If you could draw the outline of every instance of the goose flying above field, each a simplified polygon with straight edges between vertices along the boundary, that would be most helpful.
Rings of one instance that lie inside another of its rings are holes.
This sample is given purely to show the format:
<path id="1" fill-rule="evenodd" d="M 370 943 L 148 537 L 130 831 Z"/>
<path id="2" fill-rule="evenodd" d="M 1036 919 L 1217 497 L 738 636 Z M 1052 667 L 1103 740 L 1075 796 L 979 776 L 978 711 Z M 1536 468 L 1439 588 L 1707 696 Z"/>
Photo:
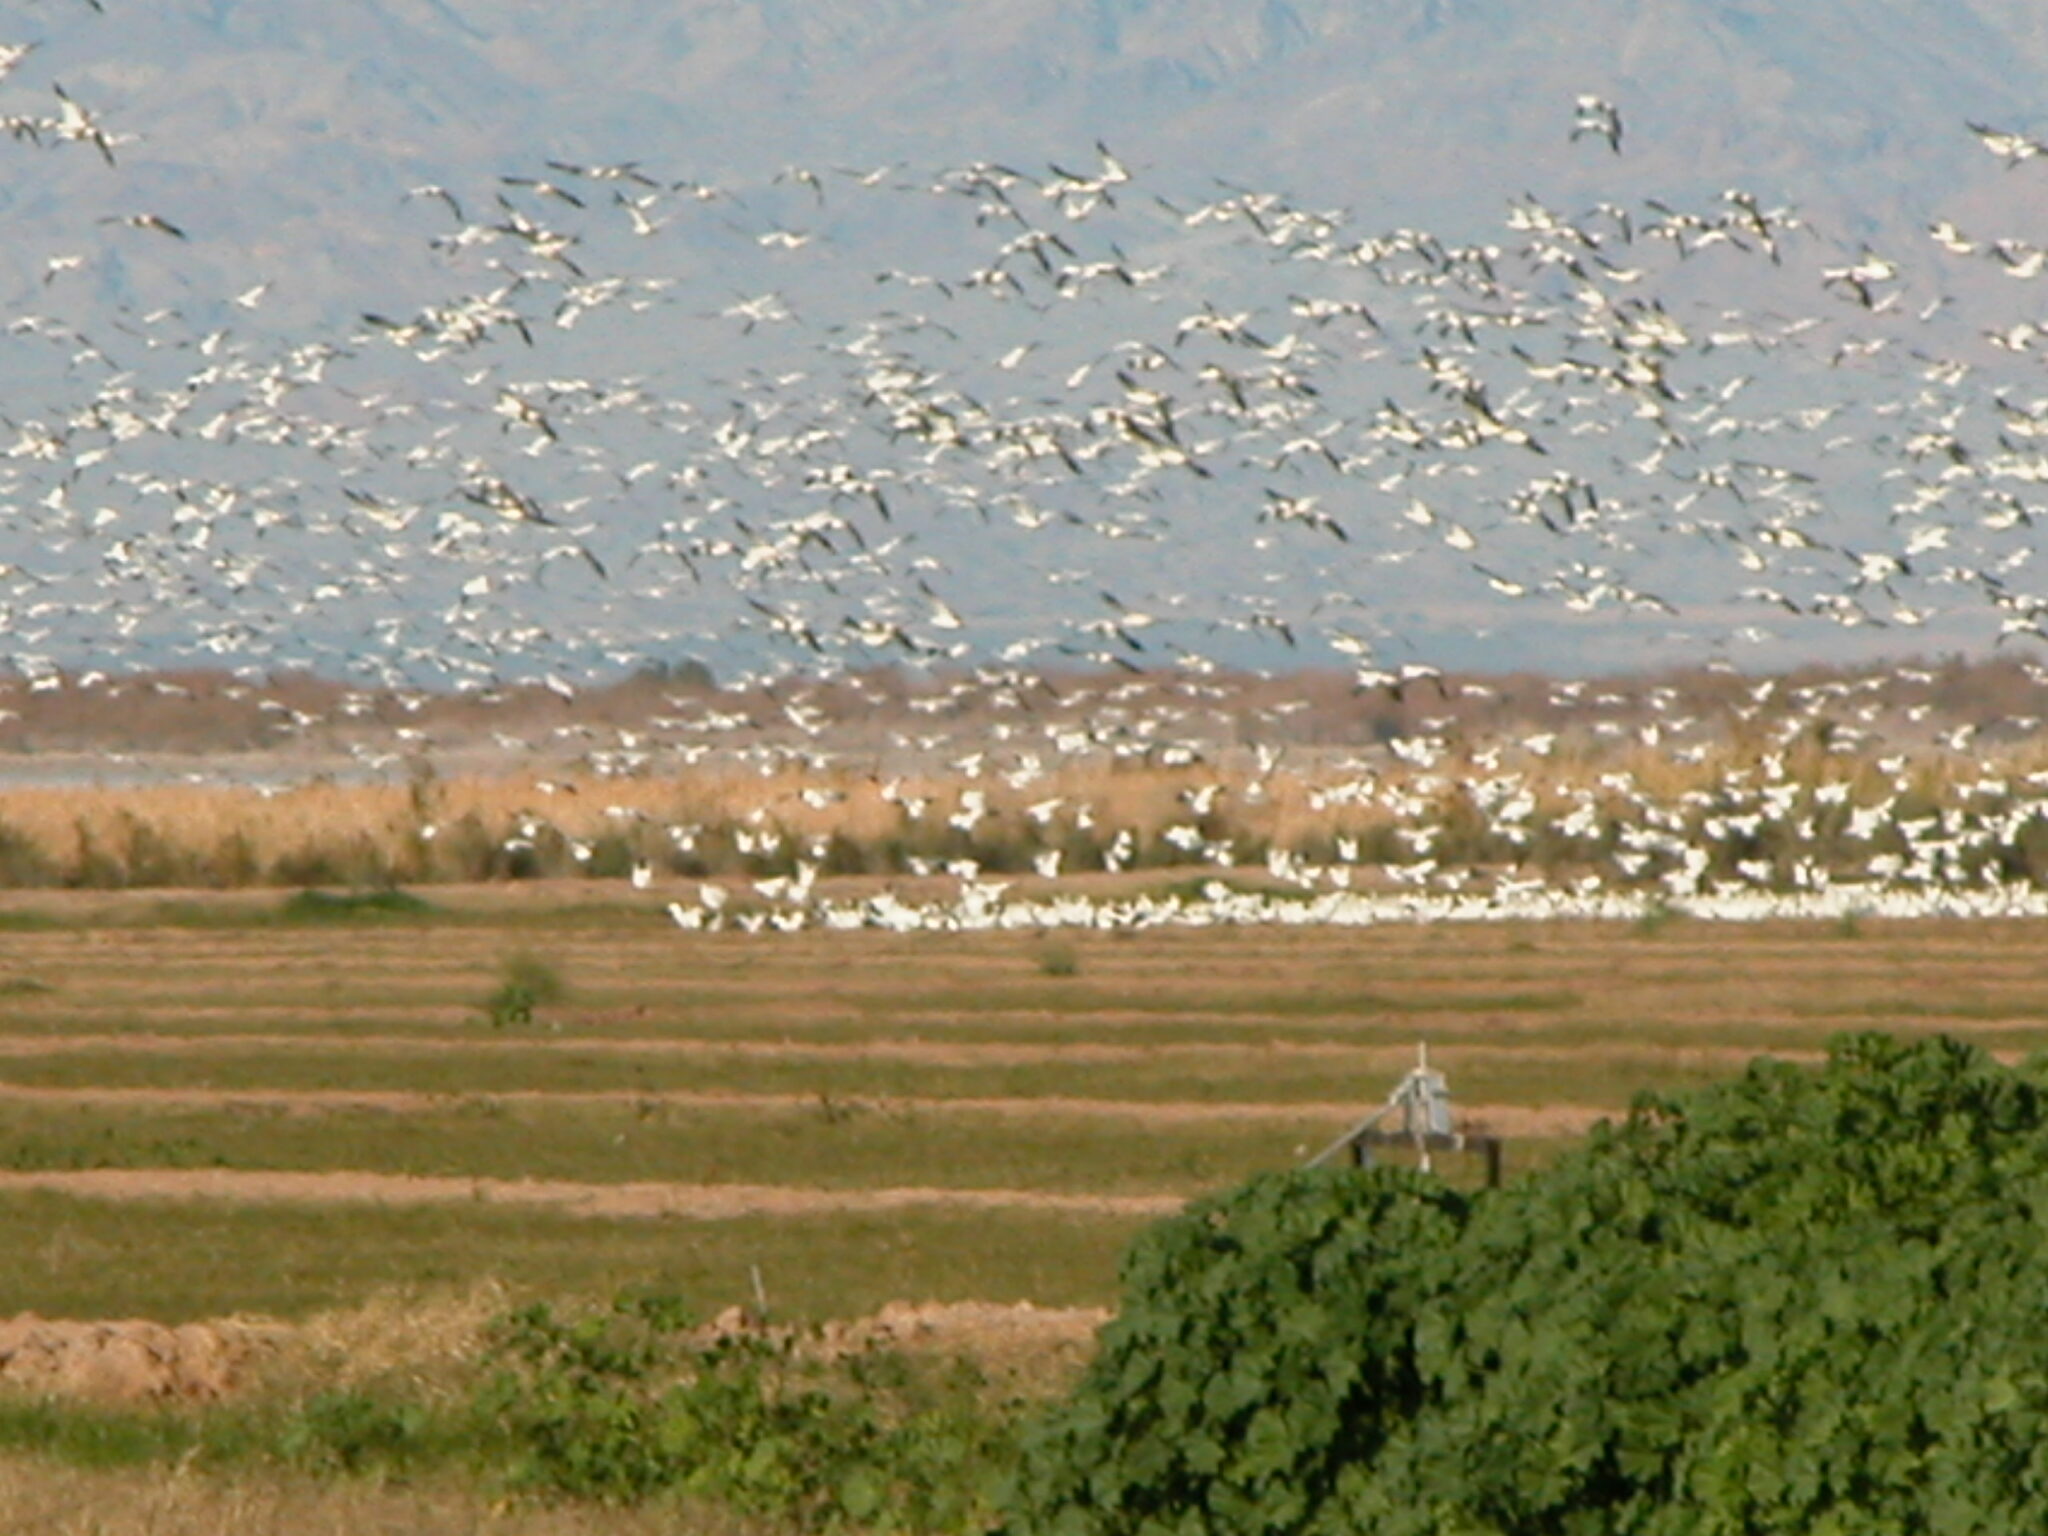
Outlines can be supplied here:
<path id="1" fill-rule="evenodd" d="M 1582 94 L 1576 98 L 1574 122 L 1570 134 L 1572 142 L 1588 135 L 1601 138 L 1616 155 L 1620 152 L 1623 133 L 1620 111 L 1611 103 L 1596 95 Z"/>
<path id="2" fill-rule="evenodd" d="M 72 98 L 61 85 L 53 83 L 52 89 L 60 104 L 59 116 L 50 126 L 50 130 L 62 141 L 91 143 L 99 152 L 109 167 L 117 167 L 111 141 L 99 124 L 95 115 Z"/>

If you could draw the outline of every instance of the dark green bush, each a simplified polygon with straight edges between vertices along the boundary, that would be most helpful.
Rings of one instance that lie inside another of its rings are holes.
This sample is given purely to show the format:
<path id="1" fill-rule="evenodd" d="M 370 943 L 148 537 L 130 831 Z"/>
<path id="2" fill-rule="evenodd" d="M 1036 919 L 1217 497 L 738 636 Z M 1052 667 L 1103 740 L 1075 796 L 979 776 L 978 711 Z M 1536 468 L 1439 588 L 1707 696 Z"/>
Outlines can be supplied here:
<path id="1" fill-rule="evenodd" d="M 2048 1530 L 2048 1345 L 2037 1299 L 2048 1280 L 2048 1099 L 2041 1067 L 2009 1070 L 1960 1042 L 1860 1036 L 1838 1042 L 1819 1072 L 1761 1061 L 1737 1082 L 1679 1097 L 1651 1097 L 1546 1173 L 1467 1199 L 1398 1170 L 1280 1174 L 1195 1209 L 1144 1238 L 1127 1263 L 1124 1306 L 1083 1386 L 1034 1440 L 1009 1511 L 1012 1533 L 1381 1533 L 1385 1536 L 1759 1536 L 1774 1533 Z"/>
<path id="2" fill-rule="evenodd" d="M 1338 1498 L 1338 1479 L 1371 1463 L 1390 1434 L 1419 1411 L 1422 1389 L 1412 1349 L 1415 1322 L 1448 1283 L 1446 1258 L 1467 1216 L 1466 1198 L 1412 1170 L 1320 1171 L 1270 1175 L 1147 1232 L 1126 1259 L 1123 1305 L 1075 1399 L 1034 1446 L 1019 1481 L 1018 1530 L 1261 1533 L 1320 1529 Z"/>
<path id="3" fill-rule="evenodd" d="M 433 1417 L 418 1403 L 391 1401 L 357 1390 L 336 1390 L 313 1395 L 284 1424 L 276 1439 L 279 1453 L 293 1464 L 324 1472 L 355 1474 L 377 1469 L 402 1470 L 428 1460 Z"/>

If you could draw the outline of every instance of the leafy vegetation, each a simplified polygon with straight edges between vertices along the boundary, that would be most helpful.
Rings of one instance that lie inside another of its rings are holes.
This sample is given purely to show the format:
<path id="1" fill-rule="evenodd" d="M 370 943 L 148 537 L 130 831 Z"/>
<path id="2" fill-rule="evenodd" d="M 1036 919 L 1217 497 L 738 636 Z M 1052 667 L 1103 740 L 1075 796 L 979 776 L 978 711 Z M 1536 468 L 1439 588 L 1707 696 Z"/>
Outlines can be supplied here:
<path id="1" fill-rule="evenodd" d="M 495 1278 L 521 1296 L 604 1296 L 624 1283 L 674 1293 L 707 1310 L 748 1291 L 751 1269 L 760 1268 L 781 1318 L 816 1319 L 860 1315 L 907 1296 L 942 1301 L 1027 1297 L 1044 1306 L 1103 1305 L 1114 1299 L 1117 1260 L 1143 1218 L 1010 1209 L 998 1213 L 939 1209 L 751 1216 L 689 1224 L 640 1218 L 610 1219 L 485 1203 L 433 1206 L 260 1205 L 255 1203 L 147 1201 L 122 1204 L 36 1191 L 0 1194 L 0 1278 L 10 1307 L 56 1317 L 150 1317 L 167 1325 L 250 1312 L 292 1319 L 358 1303 L 392 1286 L 441 1291 Z"/>
<path id="2" fill-rule="evenodd" d="M 508 956 L 501 962 L 499 986 L 482 1002 L 482 1008 L 494 1028 L 532 1024 L 536 1009 L 561 1001 L 567 994 L 567 987 L 557 969 L 541 957 L 522 951 Z"/>
<path id="3" fill-rule="evenodd" d="M 288 1398 L 163 1413 L 0 1401 L 0 1447 L 84 1466 L 268 1466 L 322 1477 L 459 1478 L 504 1495 L 584 1503 L 715 1508 L 791 1531 L 1003 1529 L 1007 1536 L 1308 1536 L 1362 1530 L 1413 1536 L 1689 1536 L 1693 1533 L 2026 1531 L 2048 1526 L 2048 1380 L 2032 1306 L 2048 1260 L 2048 1062 L 2012 1069 L 1953 1039 L 1839 1038 L 1819 1069 L 1761 1060 L 1732 1083 L 1641 1097 L 1627 1119 L 1505 1190 L 1465 1192 L 1402 1168 L 1272 1173 L 1145 1232 L 1125 1260 L 1122 1310 L 1073 1395 L 1024 1429 L 1026 1405 L 971 1372 L 802 1330 L 699 1330 L 690 1324 L 704 1287 L 664 1281 L 600 1308 L 524 1305 L 501 1315 L 453 1378 L 310 1384 Z M 799 1240 L 769 1270 L 796 1277 L 816 1245 Z M 772 1226 L 742 1232 L 732 1254 L 769 1253 Z M 557 1222 L 588 1248 L 605 1224 Z M 252 1217 L 279 1243 L 290 1213 Z M 466 1215 L 505 1228 L 506 1212 Z"/>
<path id="4" fill-rule="evenodd" d="M 478 1404 L 506 1441 L 506 1472 L 514 1490 L 625 1503 L 672 1492 L 782 1519 L 808 1530 L 857 1526 L 880 1531 L 955 1531 L 985 1525 L 1015 1448 L 1007 1420 L 982 1401 L 982 1379 L 963 1362 L 936 1373 L 893 1353 L 869 1350 L 828 1361 L 799 1349 L 797 1336 L 746 1331 L 696 1337 L 672 1297 L 621 1298 L 608 1313 L 565 1321 L 544 1305 L 531 1306 L 503 1321 L 494 1344 L 494 1370 Z"/>
<path id="5" fill-rule="evenodd" d="M 2003 1069 L 1978 1049 L 1941 1037 L 1910 1044 L 1866 1034 L 1840 1040 L 1819 1072 L 1761 1060 L 1736 1082 L 1677 1096 L 1644 1096 L 1628 1119 L 1519 1185 L 1467 1197 L 1399 1170 L 1273 1174 L 1146 1233 L 1126 1264 L 1123 1308 L 1078 1393 L 1032 1443 L 1008 1516 L 1011 1532 L 1278 1535 L 1367 1530 L 1397 1536 L 2031 1530 L 2048 1527 L 2048 1374 L 2032 1303 L 2048 1270 L 2048 1068 Z"/>
<path id="6" fill-rule="evenodd" d="M 1019 1401 L 996 1393 L 966 1358 L 916 1358 L 879 1343 L 826 1345 L 817 1329 L 697 1329 L 688 1308 L 672 1294 L 621 1295 L 608 1309 L 562 1314 L 543 1304 L 521 1307 L 497 1319 L 460 1381 L 435 1392 L 387 1381 L 190 1409 L 99 1406 L 0 1396 L 0 1448 L 93 1469 L 173 1464 L 213 1469 L 266 1466 L 320 1477 L 456 1475 L 500 1496 L 624 1505 L 663 1499 L 767 1518 L 780 1530 L 922 1533 L 986 1528 L 1015 1456 Z"/>

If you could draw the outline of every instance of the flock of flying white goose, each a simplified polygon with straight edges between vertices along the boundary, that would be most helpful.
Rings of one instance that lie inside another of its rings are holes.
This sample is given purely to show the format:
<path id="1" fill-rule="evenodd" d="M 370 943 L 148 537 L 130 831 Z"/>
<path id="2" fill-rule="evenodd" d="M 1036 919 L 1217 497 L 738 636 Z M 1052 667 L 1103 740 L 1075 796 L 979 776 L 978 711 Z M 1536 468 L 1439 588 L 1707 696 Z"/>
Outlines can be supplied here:
<path id="1" fill-rule="evenodd" d="M 172 272 L 208 235 L 175 209 L 141 206 L 102 222 L 88 248 L 49 251 L 35 308 L 8 320 L 10 389 L 0 421 L 0 659 L 41 688 L 79 688 L 81 669 L 203 662 L 257 678 L 295 667 L 485 695 L 531 680 L 572 698 L 592 677 L 699 654 L 783 694 L 892 663 L 1017 712 L 1013 729 L 932 747 L 1021 786 L 1066 757 L 1104 751 L 1199 771 L 1215 743 L 1181 742 L 1170 720 L 1037 730 L 1080 674 L 1100 706 L 1123 679 L 1148 701 L 1191 701 L 1242 672 L 1341 665 L 1359 691 L 1445 690 L 1415 635 L 1496 631 L 1502 651 L 1571 633 L 1594 660 L 1710 658 L 1832 626 L 1887 631 L 1898 651 L 1994 641 L 2026 659 L 2048 634 L 2048 600 L 2029 570 L 2048 472 L 2047 327 L 2032 296 L 2048 247 L 1940 221 L 1911 253 L 1839 243 L 1773 201 L 1733 188 L 1695 207 L 1653 199 L 1567 211 L 1518 196 L 1498 242 L 1448 240 L 1270 190 L 1164 186 L 1102 144 L 1049 166 L 791 166 L 761 185 L 715 186 L 656 164 L 555 161 L 482 187 L 416 186 L 390 218 L 431 251 L 441 289 L 300 334 L 263 323 L 292 272 L 260 273 L 240 292 L 109 313 L 87 297 L 107 256 Z M 1262 891 L 1225 878 L 1239 861 L 1192 817 L 1168 839 L 1217 878 L 1171 897 L 1022 896 L 962 858 L 946 901 L 821 895 L 811 861 L 738 894 L 708 882 L 670 910 L 684 928 L 1303 922 L 1640 912 L 1651 901 L 1722 917 L 1819 912 L 2040 913 L 2048 897 L 2014 849 L 2048 820 L 2048 773 L 1965 773 L 1926 805 L 1905 768 L 1788 776 L 1789 734 L 1713 787 L 1662 797 L 1619 768 L 1560 794 L 1533 739 L 1454 759 L 1427 729 L 1325 764 L 1317 794 L 1402 818 L 1411 857 L 1354 882 L 1355 859 L 1267 854 Z M 31 44 L 0 45 L 0 121 L 24 153 L 82 154 L 119 179 L 127 145 L 146 135 L 43 79 Z M 1429 823 L 1448 783 L 1479 810 L 1503 859 L 1484 870 L 1437 864 Z M 1561 153 L 1624 156 L 1622 113 L 1589 95 L 1558 128 Z M 1565 882 L 1514 867 L 1537 818 L 1587 851 Z M 828 728 L 788 704 L 798 758 L 837 774 Z M 2044 146 L 1987 124 L 1968 126 L 2010 168 Z M 1635 728 L 1683 761 L 1707 748 L 1671 722 Z M 1251 774 L 1208 794 L 1256 794 L 1272 763 Z"/>

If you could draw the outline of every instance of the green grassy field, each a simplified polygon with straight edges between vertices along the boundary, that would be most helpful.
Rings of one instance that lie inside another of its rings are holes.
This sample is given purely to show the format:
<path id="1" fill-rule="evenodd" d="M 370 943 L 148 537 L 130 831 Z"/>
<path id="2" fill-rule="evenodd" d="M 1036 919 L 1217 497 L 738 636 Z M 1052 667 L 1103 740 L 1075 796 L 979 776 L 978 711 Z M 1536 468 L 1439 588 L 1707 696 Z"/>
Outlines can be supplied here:
<path id="1" fill-rule="evenodd" d="M 1188 1197 L 1300 1159 L 1383 1098 L 1425 1040 L 1462 1108 L 1524 1127 L 1509 1169 L 1547 1162 L 1559 1135 L 1651 1088 L 1679 1088 L 1735 1072 L 1756 1052 L 1814 1054 L 1839 1028 L 1953 1029 L 2014 1053 L 2048 1046 L 2048 966 L 2026 924 L 1588 925 L 989 935 L 681 935 L 651 898 L 635 903 L 539 884 L 522 890 L 437 888 L 430 906 L 349 912 L 265 893 L 187 900 L 110 893 L 15 908 L 0 941 L 0 1171 L 126 1169 L 121 1197 L 0 1191 L 0 1306 L 73 1316 L 306 1311 L 362 1299 L 383 1286 L 501 1279 L 540 1294 L 598 1294 L 623 1277 L 666 1275 L 707 1310 L 743 1297 L 750 1264 L 777 1270 L 787 1302 L 808 1317 L 851 1313 L 898 1295 L 1109 1302 L 1129 1213 L 1037 1210 L 1033 1201 L 1081 1195 Z M 150 1172 L 217 1168 L 589 1184 L 766 1185 L 804 1193 L 801 1217 L 605 1218 L 492 1204 L 280 1205 L 151 1194 Z M 521 954 L 555 972 L 565 991 L 524 1022 L 493 1025 L 486 1003 Z M 834 1197 L 907 1187 L 989 1192 L 987 1210 L 834 1211 Z"/>
<path id="2" fill-rule="evenodd" d="M 1005 1210 L 999 1217 L 943 1211 L 744 1217 L 720 1221 L 610 1220 L 491 1207 L 240 1206 L 228 1203 L 102 1202 L 26 1191 L 0 1198 L 0 1252 L 6 1253 L 9 1304 L 48 1316 L 145 1317 L 173 1323 L 246 1313 L 292 1318 L 359 1304 L 382 1290 L 461 1293 L 487 1275 L 516 1295 L 595 1298 L 638 1287 L 695 1300 L 703 1315 L 753 1297 L 753 1270 L 758 1269 L 777 1318 L 814 1320 L 868 1314 L 892 1299 L 1031 1301 L 1046 1306 L 1098 1303 L 1109 1295 L 1120 1251 L 1141 1223 L 1136 1219 Z"/>
<path id="3" fill-rule="evenodd" d="M 42 894 L 0 916 L 0 1316 L 286 1319 L 262 1378 L 212 1408 L 103 1407 L 0 1390 L 0 1523 L 82 1536 L 240 1532 L 562 1533 L 686 1530 L 732 1536 L 802 1536 L 809 1518 L 663 1500 L 636 1506 L 508 1497 L 509 1452 L 474 1406 L 489 1379 L 488 1318 L 535 1299 L 587 1315 L 621 1293 L 668 1298 L 699 1319 L 739 1302 L 795 1325 L 869 1315 L 895 1301 L 1087 1307 L 1114 1303 L 1120 1255 L 1157 1210 L 1301 1160 L 1386 1096 L 1424 1042 L 1472 1122 L 1510 1128 L 1508 1175 L 1539 1167 L 1644 1090 L 1683 1088 L 1735 1073 L 1756 1053 L 1812 1057 L 1841 1029 L 1949 1030 L 2014 1055 L 2048 1046 L 2048 958 L 2029 924 L 1583 925 L 1002 935 L 682 935 L 645 904 L 537 885 L 434 891 L 432 907 L 351 910 L 259 893 L 198 897 Z M 988 1397 L 979 1428 L 1002 1438 L 1086 1356 L 1083 1330 L 1004 1346 L 1032 1385 Z M 491 1013 L 518 957 L 562 986 L 525 1018 Z M 1446 1158 L 1444 1177 L 1474 1181 L 1474 1159 Z"/>
<path id="4" fill-rule="evenodd" d="M 884 1189 L 903 1185 L 1057 1193 L 1190 1195 L 1241 1179 L 1251 1169 L 1296 1161 L 1345 1127 L 1342 1119 L 1304 1114 L 1299 1122 L 1219 1121 L 1140 1128 L 1114 1118 L 1052 1111 L 1024 1118 L 825 1100 L 799 1107 L 707 1107 L 478 1100 L 436 1109 L 322 1108 L 310 1112 L 273 1104 L 201 1109 L 154 1105 L 11 1105 L 0 1138 L 0 1169 L 165 1168 L 347 1170 L 429 1177 L 798 1185 L 826 1190 Z"/>
<path id="5" fill-rule="evenodd" d="M 616 1042 L 611 1048 L 478 1042 L 465 1049 L 408 1048 L 387 1040 L 346 1043 L 319 1040 L 248 1047 L 226 1041 L 84 1049 L 0 1059 L 0 1085 L 60 1090 L 123 1089 L 208 1090 L 222 1093 L 297 1092 L 427 1093 L 469 1100 L 495 1095 L 643 1095 L 651 1109 L 662 1095 L 791 1095 L 816 1099 L 823 1111 L 846 1100 L 1027 1101 L 1070 1099 L 1176 1106 L 1309 1106 L 1304 1123 L 1327 1105 L 1377 1095 L 1414 1060 L 1414 1046 L 1268 1040 L 1264 1045 L 1182 1041 L 1169 1045 L 1106 1048 L 1035 1041 L 1013 1042 L 1015 1060 L 991 1045 L 979 1049 L 986 1062 L 905 1059 L 886 1042 L 782 1046 L 775 1054 L 730 1049 L 680 1050 L 654 1042 Z M 1813 1030 L 1810 1037 L 1736 1038 L 1716 1051 L 1677 1061 L 1652 1047 L 1618 1048 L 1589 1069 L 1563 1042 L 1438 1047 L 1437 1064 L 1456 1074 L 1458 1089 L 1478 1102 L 1568 1101 L 1620 1108 L 1643 1085 L 1645 1068 L 1673 1085 L 1726 1073 L 1725 1052 L 1819 1049 L 1831 1030 Z"/>

